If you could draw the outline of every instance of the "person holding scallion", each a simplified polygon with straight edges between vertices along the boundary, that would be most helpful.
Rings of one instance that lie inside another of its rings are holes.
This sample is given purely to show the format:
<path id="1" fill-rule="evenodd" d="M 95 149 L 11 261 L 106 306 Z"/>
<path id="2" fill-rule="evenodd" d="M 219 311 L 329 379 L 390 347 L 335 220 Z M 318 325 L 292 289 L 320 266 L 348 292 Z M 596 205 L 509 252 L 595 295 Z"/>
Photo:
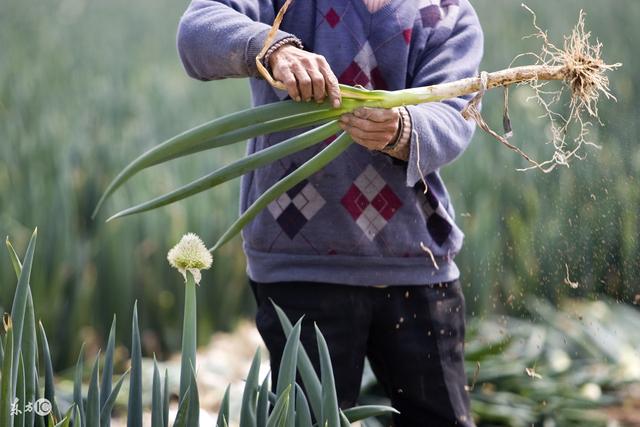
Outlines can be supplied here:
<path id="1" fill-rule="evenodd" d="M 270 299 L 280 306 L 293 321 L 304 315 L 301 341 L 319 372 L 314 323 L 323 331 L 331 354 L 340 407 L 344 409 L 357 403 L 365 356 L 398 413 L 393 416 L 395 426 L 472 426 L 463 362 L 464 340 L 464 298 L 454 257 L 461 250 L 463 234 L 454 221 L 454 211 L 439 170 L 462 154 L 473 134 L 474 125 L 459 114 L 471 97 L 466 96 L 439 102 L 388 109 L 362 108 L 341 116 L 340 127 L 357 142 L 319 172 L 296 185 L 264 209 L 243 231 L 248 276 L 258 304 L 256 324 L 271 354 L 272 378 L 276 379 L 285 339 Z M 254 105 L 272 103 L 289 97 L 299 102 L 317 102 L 340 108 L 340 83 L 372 89 L 394 90 L 432 85 L 476 76 L 483 51 L 483 34 L 469 0 L 297 0 L 290 7 L 261 62 L 287 90 L 277 90 L 260 77 L 255 60 L 262 49 L 274 19 L 284 0 L 193 0 L 179 23 L 177 46 L 186 71 L 192 77 L 205 81 L 233 77 L 249 77 Z M 265 191 L 333 141 L 331 137 L 324 143 L 302 151 L 242 176 L 241 210 L 245 210 Z M 247 151 L 257 152 L 296 134 L 289 130 L 250 140 Z"/>

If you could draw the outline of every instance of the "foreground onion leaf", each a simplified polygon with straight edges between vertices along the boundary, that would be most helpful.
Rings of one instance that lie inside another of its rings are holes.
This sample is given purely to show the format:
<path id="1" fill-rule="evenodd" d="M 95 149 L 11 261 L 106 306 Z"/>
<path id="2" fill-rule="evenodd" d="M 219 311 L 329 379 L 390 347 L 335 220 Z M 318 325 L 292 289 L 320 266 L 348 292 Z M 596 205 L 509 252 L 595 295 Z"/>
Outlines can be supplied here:
<path id="1" fill-rule="evenodd" d="M 2 375 L 0 383 L 0 425 L 9 426 L 13 424 L 13 418 L 11 415 L 11 404 L 13 401 L 13 395 L 11 381 L 12 373 L 14 368 L 12 365 L 13 360 L 12 356 L 13 348 L 13 329 L 9 315 L 5 315 L 3 319 L 5 334 L 4 338 L 5 342 L 4 347 L 7 355 L 4 357 L 2 369 Z"/>
<path id="2" fill-rule="evenodd" d="M 86 425 L 86 416 L 85 409 L 83 401 L 82 393 L 83 375 L 84 367 L 83 369 L 84 361 L 85 345 L 86 344 L 82 343 L 75 368 L 74 374 L 74 378 L 73 397 L 74 403 L 79 409 L 79 417 L 81 425 Z"/>
<path id="3" fill-rule="evenodd" d="M 299 346 L 298 353 L 297 368 L 305 388 L 311 408 L 316 419 L 321 418 L 322 410 L 322 388 L 320 380 L 306 351 L 303 346 Z M 273 301 L 271 301 L 273 305 L 285 335 L 289 336 L 293 328 L 289 319 L 282 309 Z"/>
<path id="4" fill-rule="evenodd" d="M 341 131 L 336 119 L 326 124 L 254 153 L 219 169 L 174 191 L 133 207 L 124 210 L 113 215 L 107 221 L 133 214 L 150 210 L 173 203 L 211 188 L 228 181 L 248 172 L 287 156 L 310 147 Z"/>
<path id="5" fill-rule="evenodd" d="M 154 353 L 153 362 L 152 394 L 152 410 L 151 427 L 164 427 L 163 410 L 163 399 L 160 382 L 161 382 L 156 358 Z"/>
<path id="6" fill-rule="evenodd" d="M 142 401 L 142 365 L 141 342 L 138 322 L 137 301 L 136 301 L 133 308 L 132 325 L 131 363 L 128 404 L 127 427 L 142 427 L 143 414 Z"/>
<path id="7" fill-rule="evenodd" d="M 101 427 L 100 416 L 100 402 L 99 373 L 99 369 L 100 351 L 98 351 L 92 370 L 87 396 L 86 411 L 86 427 Z"/>
<path id="8" fill-rule="evenodd" d="M 27 300 L 30 293 L 29 283 L 37 237 L 37 227 L 31 236 L 26 253 L 23 266 L 20 273 L 11 311 L 11 317 L 14 330 L 12 356 L 13 360 L 12 364 L 14 369 L 11 376 L 12 391 L 16 389 L 18 374 L 19 358 L 22 345 L 23 330 L 26 312 Z"/>
<path id="9" fill-rule="evenodd" d="M 336 386 L 331 362 L 327 344 L 317 324 L 314 324 L 316 334 L 321 371 L 322 393 L 322 412 L 321 425 L 337 426 L 340 425 L 340 419 Z"/>
<path id="10" fill-rule="evenodd" d="M 279 181 L 266 191 L 238 218 L 210 250 L 211 252 L 215 251 L 232 238 L 250 221 L 263 209 L 270 203 L 275 200 L 282 194 L 303 180 L 317 172 L 341 154 L 344 150 L 350 146 L 353 141 L 349 134 L 342 132 L 339 137 L 312 158 L 306 162 L 296 170 Z"/>
<path id="11" fill-rule="evenodd" d="M 111 417 L 111 413 L 116 401 L 125 378 L 126 378 L 130 371 L 128 369 L 117 381 L 113 387 L 108 397 L 102 406 L 101 411 L 100 420 L 101 418 L 101 427 L 110 427 Z"/>
<path id="12" fill-rule="evenodd" d="M 254 356 L 246 381 L 242 399 L 239 427 L 253 427 L 257 424 L 256 415 L 256 408 L 259 390 L 259 372 L 261 360 L 261 352 L 259 347 Z"/>

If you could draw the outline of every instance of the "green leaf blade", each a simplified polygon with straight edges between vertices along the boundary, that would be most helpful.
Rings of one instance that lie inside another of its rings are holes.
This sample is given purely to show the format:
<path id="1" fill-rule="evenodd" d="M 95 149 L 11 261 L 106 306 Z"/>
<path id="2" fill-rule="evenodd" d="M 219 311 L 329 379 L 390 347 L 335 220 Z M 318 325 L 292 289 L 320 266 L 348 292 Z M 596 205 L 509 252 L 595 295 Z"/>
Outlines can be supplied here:
<path id="1" fill-rule="evenodd" d="M 113 387 L 107 399 L 103 405 L 102 405 L 100 417 L 101 423 L 101 427 L 109 427 L 111 423 L 111 413 L 116 401 L 125 378 L 127 377 L 130 371 L 126 371 L 117 381 Z"/>
<path id="2" fill-rule="evenodd" d="M 79 353 L 75 369 L 74 381 L 73 396 L 74 402 L 79 411 L 81 423 L 82 426 L 86 426 L 87 422 L 82 390 L 83 383 L 84 363 L 85 346 L 83 342 Z"/>
<path id="3" fill-rule="evenodd" d="M 285 427 L 287 422 L 287 416 L 289 413 L 290 397 L 293 389 L 290 383 L 286 388 L 283 389 L 275 405 L 273 410 L 268 419 L 267 423 L 267 427 Z"/>
<path id="4" fill-rule="evenodd" d="M 163 426 L 168 427 L 169 419 L 169 386 L 168 371 L 169 370 L 165 369 L 164 378 L 163 401 Z"/>
<path id="5" fill-rule="evenodd" d="M 126 166 L 109 185 L 101 197 L 92 215 L 94 219 L 100 208 L 111 194 L 130 178 L 139 172 L 149 167 L 180 157 L 209 149 L 231 144 L 261 135 L 278 131 L 296 128 L 319 123 L 341 115 L 340 110 L 333 110 L 326 105 L 297 104 L 289 100 L 248 109 L 219 118 L 181 133 L 148 150 Z"/>
<path id="6" fill-rule="evenodd" d="M 199 426 L 199 413 L 200 409 L 199 400 L 199 396 L 196 378 L 195 371 L 192 367 L 191 374 L 191 379 L 189 391 L 190 396 L 188 401 L 190 401 L 188 415 L 188 426 Z"/>
<path id="7" fill-rule="evenodd" d="M 266 427 L 267 420 L 268 416 L 269 404 L 269 382 L 270 374 L 267 374 L 264 379 L 261 385 L 258 397 L 256 413 L 256 427 Z"/>
<path id="8" fill-rule="evenodd" d="M 288 426 L 293 426 L 294 420 L 295 403 L 294 388 L 296 380 L 298 349 L 300 345 L 300 338 L 302 319 L 301 317 L 293 328 L 286 341 L 281 360 L 277 383 L 277 395 L 279 396 L 283 393 L 285 389 L 289 389 L 290 396 L 289 397 L 288 412 L 286 417 Z"/>
<path id="9" fill-rule="evenodd" d="M 229 419 L 230 405 L 229 398 L 230 388 L 231 387 L 227 386 L 221 402 L 220 409 L 217 419 L 216 423 L 216 427 L 225 427 Z"/>
<path id="10" fill-rule="evenodd" d="M 18 361 L 19 355 L 22 349 L 22 337 L 26 311 L 27 301 L 29 290 L 29 284 L 35 249 L 37 238 L 37 227 L 31 237 L 27 249 L 23 265 L 18 282 L 14 297 L 11 313 L 11 317 L 14 329 L 13 336 L 13 349 L 12 353 L 13 361 L 13 366 L 18 366 Z M 17 381 L 18 371 L 15 369 L 12 373 L 12 387 L 15 391 Z"/>
<path id="11" fill-rule="evenodd" d="M 243 394 L 240 418 L 240 427 L 255 427 L 256 423 L 256 408 L 258 396 L 259 371 L 261 362 L 261 352 L 259 347 L 255 353 L 247 378 Z"/>
<path id="12" fill-rule="evenodd" d="M 142 413 L 143 409 L 142 404 L 142 360 L 140 336 L 138 323 L 137 300 L 134 304 L 132 320 L 132 340 L 130 382 L 129 391 L 127 425 L 129 427 L 142 427 Z"/>
<path id="13" fill-rule="evenodd" d="M 320 358 L 321 376 L 323 401 L 322 412 L 322 425 L 328 424 L 329 427 L 338 427 L 340 422 L 337 393 L 328 347 L 326 341 L 317 325 L 314 324 L 318 346 L 318 350 Z"/>
<path id="14" fill-rule="evenodd" d="M 13 352 L 13 330 L 9 316 L 5 315 L 3 319 L 4 324 L 4 328 L 6 332 L 4 341 L 6 342 L 4 346 L 7 353 L 3 361 L 2 370 L 2 375 L 0 385 L 0 425 L 5 426 L 12 426 L 11 408 L 14 398 L 13 390 L 11 382 L 13 367 L 13 359 L 11 355 Z"/>
<path id="15" fill-rule="evenodd" d="M 101 423 L 100 414 L 100 389 L 98 381 L 99 375 L 99 367 L 100 353 L 98 352 L 91 374 L 87 396 L 86 421 L 86 427 L 100 427 Z"/>
<path id="16" fill-rule="evenodd" d="M 9 254 L 10 259 L 17 279 L 19 279 L 21 272 L 22 268 L 22 264 L 17 253 L 14 248 L 10 241 L 8 235 L 5 241 Z"/>
<path id="17" fill-rule="evenodd" d="M 312 427 L 312 419 L 309 407 L 308 402 L 301 387 L 296 383 L 296 397 L 295 401 L 296 407 L 296 421 L 295 423 L 296 427 Z"/>
<path id="18" fill-rule="evenodd" d="M 152 384 L 152 414 L 151 423 L 152 427 L 164 427 L 163 408 L 163 399 L 160 382 L 160 376 L 158 368 L 157 361 L 154 354 L 154 364 Z"/>
<path id="19" fill-rule="evenodd" d="M 39 321 L 39 327 L 38 331 L 43 355 L 43 359 L 45 370 L 45 378 L 44 397 L 52 404 L 52 414 L 57 419 L 62 419 L 61 413 L 57 405 L 55 394 L 55 389 L 54 378 L 51 355 L 47 337 L 43 324 Z"/>
<path id="20" fill-rule="evenodd" d="M 316 144 L 335 134 L 341 130 L 336 120 L 326 124 L 249 155 L 240 160 L 227 165 L 203 177 L 162 196 L 121 211 L 110 217 L 107 221 L 155 209 L 178 201 L 207 190 L 270 163 Z"/>
<path id="21" fill-rule="evenodd" d="M 185 398 L 179 404 L 178 410 L 174 422 L 173 427 L 192 427 L 188 425 L 188 417 L 190 402 L 190 398 L 191 394 L 187 393 Z"/>
<path id="22" fill-rule="evenodd" d="M 35 322 L 35 317 L 32 294 L 30 289 L 28 290 L 25 322 L 23 332 L 23 343 L 22 343 L 25 368 L 25 402 L 36 402 L 36 379 L 38 375 L 37 362 L 38 364 L 37 336 Z M 34 426 L 35 413 L 33 411 L 25 412 L 25 426 Z"/>
<path id="23" fill-rule="evenodd" d="M 326 147 L 319 153 L 306 162 L 296 170 L 279 181 L 261 195 L 230 227 L 209 251 L 214 252 L 240 232 L 242 228 L 270 203 L 278 198 L 282 194 L 321 169 L 337 157 L 350 146 L 353 141 L 349 135 L 343 132 L 339 137 Z"/>
<path id="24" fill-rule="evenodd" d="M 300 344 L 298 356 L 298 371 L 303 382 L 312 411 L 317 420 L 321 418 L 322 398 L 322 388 L 320 380 L 306 351 Z M 275 310 L 284 332 L 288 336 L 293 328 L 292 324 L 282 309 L 273 301 L 271 301 Z"/>
<path id="25" fill-rule="evenodd" d="M 108 338 L 102 375 L 102 379 L 100 385 L 101 411 L 104 406 L 108 398 L 112 391 L 113 365 L 114 363 L 115 336 L 116 330 L 116 317 L 114 314 Z"/>
<path id="26" fill-rule="evenodd" d="M 25 398 L 25 377 L 24 360 L 20 352 L 18 362 L 18 374 L 15 393 L 18 412 L 15 416 L 14 423 L 14 427 L 25 427 L 25 413 L 24 406 L 27 402 Z"/>

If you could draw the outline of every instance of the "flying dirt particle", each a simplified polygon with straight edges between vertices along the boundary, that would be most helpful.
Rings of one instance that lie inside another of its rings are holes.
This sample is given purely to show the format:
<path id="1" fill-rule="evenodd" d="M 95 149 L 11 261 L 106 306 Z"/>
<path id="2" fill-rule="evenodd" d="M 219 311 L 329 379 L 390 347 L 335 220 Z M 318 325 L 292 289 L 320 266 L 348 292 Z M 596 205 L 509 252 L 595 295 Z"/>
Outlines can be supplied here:
<path id="1" fill-rule="evenodd" d="M 420 246 L 423 251 L 428 254 L 432 263 L 436 270 L 439 270 L 439 267 L 435 259 L 433 252 L 422 242 L 420 242 Z"/>
<path id="2" fill-rule="evenodd" d="M 532 368 L 525 368 L 525 371 L 528 376 L 534 379 L 542 379 L 542 376 L 535 371 L 535 366 Z"/>
<path id="3" fill-rule="evenodd" d="M 569 276 L 569 269 L 568 264 L 565 264 L 566 271 L 566 275 L 564 279 L 564 283 L 569 286 L 573 289 L 577 289 L 579 285 L 579 283 L 571 280 Z"/>

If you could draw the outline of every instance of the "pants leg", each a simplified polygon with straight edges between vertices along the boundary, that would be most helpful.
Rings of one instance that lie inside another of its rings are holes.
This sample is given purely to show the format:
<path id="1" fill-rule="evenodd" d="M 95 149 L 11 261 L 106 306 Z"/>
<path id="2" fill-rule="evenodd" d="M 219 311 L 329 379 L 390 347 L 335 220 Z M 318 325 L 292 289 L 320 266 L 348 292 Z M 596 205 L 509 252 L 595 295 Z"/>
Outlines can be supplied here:
<path id="1" fill-rule="evenodd" d="M 263 284 L 253 282 L 252 286 L 257 302 L 256 326 L 270 353 L 273 384 L 275 390 L 279 367 L 286 339 L 271 300 L 281 307 L 293 324 L 304 315 L 301 331 L 301 342 L 309 356 L 316 371 L 320 374 L 318 349 L 314 326 L 316 322 L 327 342 L 336 384 L 339 406 L 344 409 L 355 405 L 360 389 L 368 332 L 371 318 L 370 302 L 366 294 L 366 288 L 331 284 L 288 282 Z M 299 378 L 298 383 L 303 386 Z"/>
<path id="2" fill-rule="evenodd" d="M 464 317 L 465 303 L 459 281 L 430 286 L 408 286 L 374 289 L 374 317 L 370 334 L 367 354 L 374 372 L 390 398 L 393 407 L 400 411 L 400 415 L 394 415 L 393 422 L 395 427 L 421 426 L 438 427 L 464 426 L 469 427 L 474 425 L 469 412 L 469 398 L 465 389 L 466 377 L 463 364 L 465 323 Z"/>

